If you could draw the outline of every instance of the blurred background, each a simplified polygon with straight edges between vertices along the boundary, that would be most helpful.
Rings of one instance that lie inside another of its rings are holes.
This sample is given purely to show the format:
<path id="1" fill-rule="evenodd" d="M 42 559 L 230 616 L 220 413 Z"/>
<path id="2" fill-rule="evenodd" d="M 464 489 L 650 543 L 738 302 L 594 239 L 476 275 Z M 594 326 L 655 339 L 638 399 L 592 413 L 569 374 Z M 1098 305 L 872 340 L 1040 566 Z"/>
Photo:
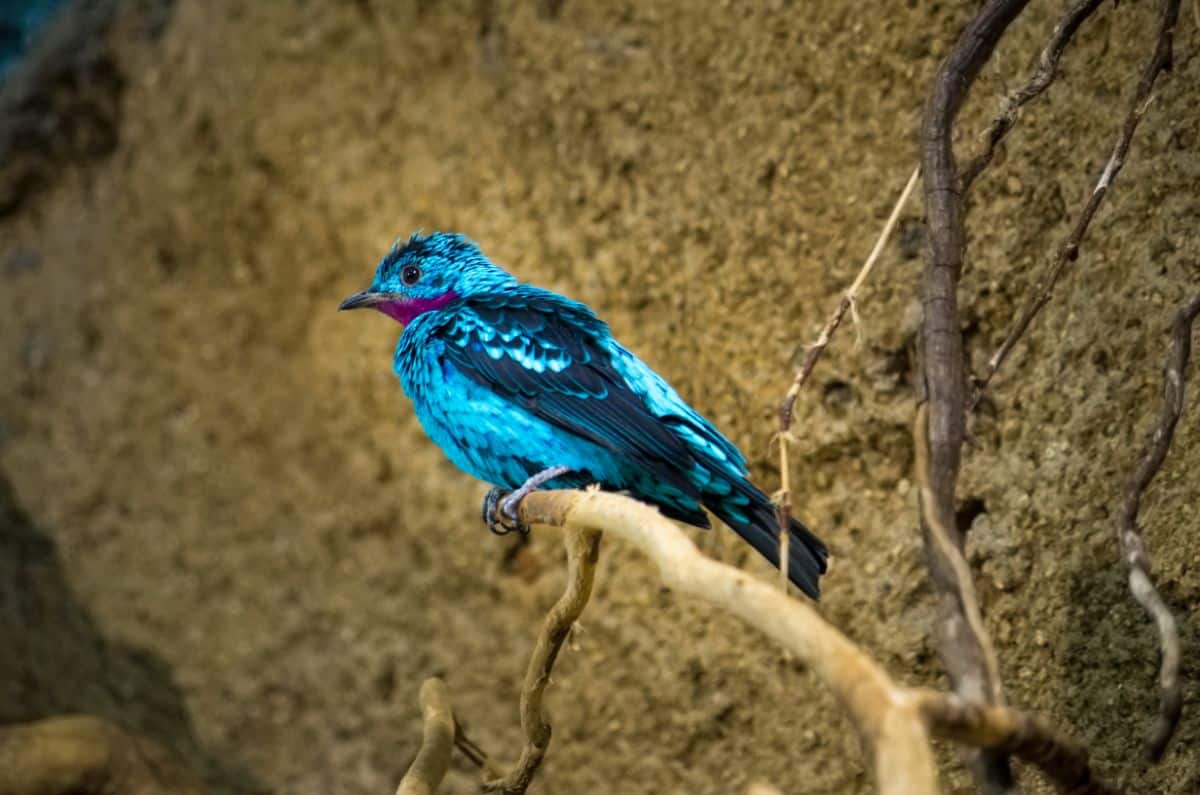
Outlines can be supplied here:
<path id="1" fill-rule="evenodd" d="M 459 473 L 423 435 L 389 367 L 399 328 L 385 317 L 337 314 L 339 299 L 365 286 L 390 242 L 417 229 L 462 231 L 520 277 L 592 304 L 618 335 L 745 451 L 764 490 L 778 488 L 773 414 L 802 352 L 856 272 L 917 158 L 917 130 L 930 76 L 978 4 L 908 0 L 865 11 L 861 4 L 437 0 L 329 2 L 154 0 L 66 3 L 0 1 L 0 481 L 0 722 L 88 712 L 160 743 L 214 793 L 390 793 L 421 740 L 416 691 L 424 676 L 443 676 L 472 738 L 505 761 L 520 749 L 517 694 L 537 626 L 563 586 L 561 541 L 547 532 L 516 553 L 477 520 L 484 486 Z M 979 506 L 968 548 L 1011 702 L 1044 712 L 1090 746 L 1101 772 L 1134 791 L 1200 792 L 1197 649 L 1200 591 L 1194 507 L 1200 498 L 1200 424 L 1190 408 L 1142 514 L 1158 583 L 1184 628 L 1185 721 L 1164 763 L 1148 769 L 1135 749 L 1155 708 L 1158 653 L 1152 628 L 1128 595 L 1114 532 L 1118 502 L 1158 411 L 1170 316 L 1200 282 L 1197 28 L 1187 7 L 1176 36 L 1176 57 L 1076 267 L 978 411 L 959 495 Z M 735 792 L 762 778 L 789 792 L 869 792 L 861 745 L 835 703 L 802 668 L 742 624 L 666 593 L 645 561 L 615 541 L 604 546 L 595 595 L 549 690 L 555 734 L 536 792 Z M 821 609 L 906 683 L 945 684 L 928 632 L 935 613 L 917 531 L 910 436 L 923 222 L 915 200 L 860 301 L 861 325 L 842 330 L 797 405 L 794 509 L 829 542 L 834 558 Z M 1057 83 L 1029 110 L 973 193 L 962 299 L 971 367 L 980 370 L 1102 170 L 1153 37 L 1158 5 L 1145 0 L 1104 6 L 1076 37 Z M 1004 40 L 962 113 L 960 151 L 971 152 L 1004 93 L 1022 83 L 1064 5 L 1035 1 Z M 765 564 L 726 530 L 692 534 L 707 553 L 769 577 Z M 476 771 L 458 756 L 444 792 L 476 792 Z M 954 772 L 946 787 L 969 792 L 969 778 Z"/>
<path id="2" fill-rule="evenodd" d="M 0 0 L 0 76 L 4 75 L 29 48 L 49 22 L 63 0 Z"/>

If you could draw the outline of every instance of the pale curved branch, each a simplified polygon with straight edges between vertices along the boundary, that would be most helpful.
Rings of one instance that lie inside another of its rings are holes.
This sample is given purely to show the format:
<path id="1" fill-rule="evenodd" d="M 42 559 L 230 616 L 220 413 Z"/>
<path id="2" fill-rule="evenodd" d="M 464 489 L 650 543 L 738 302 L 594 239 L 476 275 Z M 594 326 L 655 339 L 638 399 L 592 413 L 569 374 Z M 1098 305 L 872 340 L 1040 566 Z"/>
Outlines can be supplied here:
<path id="1" fill-rule="evenodd" d="M 928 404 L 922 404 L 918 406 L 913 436 L 916 476 L 918 483 L 921 513 L 927 534 L 930 555 L 948 572 L 946 576 L 952 585 L 947 591 L 954 600 L 963 625 L 960 631 L 966 635 L 966 642 L 978 649 L 982 671 L 982 681 L 988 690 L 982 694 L 988 703 L 1004 704 L 998 658 L 993 644 L 984 624 L 977 594 L 969 567 L 959 545 L 955 540 L 958 535 L 957 529 L 952 529 L 956 517 L 944 515 L 935 499 L 929 473 L 928 416 Z"/>
<path id="2" fill-rule="evenodd" d="M 419 701 L 423 718 L 423 740 L 417 755 L 398 785 L 395 795 L 433 795 L 445 776 L 448 769 L 456 735 L 456 725 L 446 687 L 440 679 L 434 677 L 425 680 L 420 689 Z"/>
<path id="3" fill-rule="evenodd" d="M 1159 636 L 1162 657 L 1160 671 L 1160 708 L 1146 745 L 1147 756 L 1154 762 L 1161 758 L 1180 720 L 1183 699 L 1179 675 L 1181 656 L 1179 632 L 1175 618 L 1159 594 L 1150 575 L 1150 559 L 1138 526 L 1138 519 L 1142 497 L 1164 463 L 1174 438 L 1175 430 L 1183 410 L 1193 324 L 1200 313 L 1200 296 L 1195 296 L 1179 310 L 1172 325 L 1172 339 L 1164 371 L 1164 399 L 1162 413 L 1143 460 L 1131 479 L 1124 507 L 1119 518 L 1117 533 L 1123 559 L 1129 568 L 1130 592 L 1155 622 Z"/>
<path id="4" fill-rule="evenodd" d="M 937 773 L 929 740 L 932 735 L 968 746 L 1011 754 L 1039 768 L 1061 791 L 1086 795 L 1111 795 L 1115 791 L 1093 776 L 1085 749 L 1059 733 L 1045 721 L 1009 707 L 971 704 L 951 694 L 899 685 L 863 651 L 823 619 L 809 601 L 791 598 L 784 592 L 733 567 L 705 557 L 680 527 L 646 504 L 617 494 L 591 490 L 534 492 L 521 502 L 519 512 L 523 524 L 563 528 L 568 551 L 568 587 L 549 615 L 531 659 L 522 696 L 522 722 L 528 738 L 522 760 L 506 778 L 486 783 L 486 788 L 523 793 L 544 755 L 551 732 L 540 703 L 556 653 L 590 596 L 601 531 L 632 543 L 651 559 L 665 586 L 736 615 L 789 650 L 833 692 L 870 748 L 878 790 L 885 795 L 934 795 L 938 792 Z M 475 747 L 473 761 L 486 767 L 487 757 Z M 447 747 L 446 733 L 438 742 Z M 456 742 L 466 742 L 459 731 Z"/>
<path id="5" fill-rule="evenodd" d="M 102 795 L 131 792 L 146 795 L 198 795 L 203 791 L 195 776 L 154 743 L 127 733 L 109 722 L 90 716 L 64 716 L 0 728 L 0 795 Z"/>
<path id="6" fill-rule="evenodd" d="M 735 615 L 787 648 L 834 693 L 871 749 L 879 791 L 885 795 L 938 793 L 936 769 L 929 743 L 930 734 L 974 747 L 1011 753 L 1038 767 L 1064 792 L 1106 795 L 1115 791 L 1092 776 L 1085 751 L 1041 721 L 1008 707 L 967 705 L 958 697 L 924 689 L 912 689 L 896 684 L 881 666 L 822 618 L 809 602 L 797 599 L 733 567 L 705 557 L 678 526 L 647 505 L 619 495 L 592 490 L 535 492 L 523 501 L 519 512 L 524 523 L 566 528 L 593 528 L 635 544 L 656 566 L 663 582 L 671 589 L 706 602 Z"/>
<path id="7" fill-rule="evenodd" d="M 528 524 L 599 529 L 636 545 L 656 564 L 663 582 L 670 588 L 731 612 L 784 646 L 813 671 L 843 703 L 875 754 L 875 772 L 881 791 L 887 795 L 937 793 L 935 766 L 916 701 L 895 685 L 884 670 L 829 624 L 806 602 L 789 598 L 786 593 L 737 569 L 705 557 L 683 531 L 651 507 L 618 495 L 600 492 L 551 491 L 532 494 L 521 503 L 521 519 Z"/>
<path id="8" fill-rule="evenodd" d="M 487 781 L 483 785 L 485 791 L 497 791 L 510 795 L 520 795 L 525 792 L 543 761 L 552 733 L 543 705 L 544 692 L 559 652 L 573 625 L 580 616 L 590 597 L 599 553 L 600 532 L 578 528 L 568 528 L 564 535 L 568 566 L 566 590 L 547 615 L 529 662 L 520 700 L 521 722 L 526 741 L 519 760 L 512 770 L 504 777 Z M 534 496 L 530 495 L 522 500 L 521 519 L 527 518 L 524 507 Z"/>

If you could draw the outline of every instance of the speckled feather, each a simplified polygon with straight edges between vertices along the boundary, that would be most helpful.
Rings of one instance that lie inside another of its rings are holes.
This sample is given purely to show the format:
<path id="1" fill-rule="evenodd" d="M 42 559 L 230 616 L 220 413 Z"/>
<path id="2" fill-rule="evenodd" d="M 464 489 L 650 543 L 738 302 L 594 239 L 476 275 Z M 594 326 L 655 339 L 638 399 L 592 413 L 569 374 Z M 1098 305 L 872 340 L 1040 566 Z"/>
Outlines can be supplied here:
<path id="1" fill-rule="evenodd" d="M 392 249 L 382 261 L 368 294 L 389 296 L 377 308 L 407 324 L 395 352 L 394 368 L 427 434 L 460 469 L 484 481 L 512 490 L 532 475 L 557 464 L 572 471 L 549 482 L 545 488 L 571 488 L 596 483 L 656 505 L 668 517 L 707 528 L 706 507 L 776 565 L 778 559 L 777 526 L 771 501 L 748 480 L 744 456 L 706 419 L 693 409 L 657 374 L 613 338 L 606 324 L 584 305 L 547 290 L 522 284 L 486 259 L 474 244 L 459 235 L 416 236 Z M 794 583 L 815 599 L 827 556 L 824 545 L 800 523 L 792 522 L 789 572 Z M 412 284 L 404 278 L 420 273 Z"/>

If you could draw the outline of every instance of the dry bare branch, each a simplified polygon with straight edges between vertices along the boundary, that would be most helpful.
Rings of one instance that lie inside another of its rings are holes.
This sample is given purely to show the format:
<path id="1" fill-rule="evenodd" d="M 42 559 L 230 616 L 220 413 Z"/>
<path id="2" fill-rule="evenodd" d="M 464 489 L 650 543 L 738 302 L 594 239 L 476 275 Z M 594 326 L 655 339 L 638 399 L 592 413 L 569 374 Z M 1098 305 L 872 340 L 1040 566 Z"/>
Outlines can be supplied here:
<path id="1" fill-rule="evenodd" d="M 955 697 L 923 689 L 910 689 L 896 684 L 876 662 L 824 620 L 809 602 L 797 599 L 733 567 L 705 557 L 681 529 L 650 506 L 619 495 L 592 490 L 535 492 L 522 502 L 519 513 L 526 524 L 564 528 L 569 536 L 577 528 L 591 528 L 634 544 L 655 563 L 663 583 L 675 591 L 731 613 L 788 649 L 830 689 L 847 711 L 874 757 L 874 770 L 881 794 L 927 795 L 938 791 L 928 733 L 974 747 L 999 749 L 1033 763 L 1065 791 L 1103 795 L 1114 791 L 1091 776 L 1085 752 L 1040 720 L 1005 707 L 974 707 Z"/>
<path id="2" fill-rule="evenodd" d="M 858 293 L 873 269 L 896 225 L 903 209 L 915 188 L 920 172 L 918 167 L 910 176 L 864 263 L 852 284 L 842 295 L 837 306 L 822 328 L 816 341 L 809 346 L 803 362 L 779 407 L 780 432 L 785 433 L 790 429 L 795 402 L 818 361 L 847 313 L 855 305 Z"/>
<path id="3" fill-rule="evenodd" d="M 1065 270 L 1078 259 L 1080 246 L 1092 220 L 1125 162 L 1135 131 L 1153 100 L 1152 92 L 1159 74 L 1169 70 L 1172 64 L 1174 30 L 1178 19 L 1180 0 L 1164 0 L 1155 51 L 1143 71 L 1114 149 L 1072 230 L 1062 245 L 1058 248 L 1052 261 L 1044 273 L 1033 295 L 1022 310 L 1000 346 L 989 360 L 984 374 L 976 380 L 972 408 L 977 404 L 982 394 L 1038 314 L 1050 300 L 1053 291 Z"/>
<path id="4" fill-rule="evenodd" d="M 89 716 L 65 716 L 0 728 L 0 795 L 107 795 L 111 793 L 140 793 L 144 795 L 198 795 L 203 789 L 193 774 L 179 765 L 162 750 L 147 740 L 130 735 L 108 722 Z"/>
<path id="5" fill-rule="evenodd" d="M 419 693 L 419 701 L 423 718 L 423 737 L 421 746 L 414 760 L 398 786 L 395 795 L 434 795 L 448 769 L 456 737 L 456 726 L 448 694 L 442 681 L 435 677 L 424 680 Z"/>
<path id="6" fill-rule="evenodd" d="M 1087 18 L 1102 4 L 1103 0 L 1077 0 L 1067 11 L 1055 28 L 1050 42 L 1040 55 L 1037 65 L 1026 84 L 1004 98 L 999 111 L 990 124 L 985 134 L 984 149 L 963 169 L 962 180 L 964 194 L 968 192 L 974 181 L 991 162 L 999 145 L 1015 125 L 1024 106 L 1042 94 L 1051 84 L 1055 78 L 1062 55 L 1075 33 Z"/>
<path id="7" fill-rule="evenodd" d="M 606 535 L 620 537 L 642 550 L 655 564 L 665 585 L 673 590 L 732 613 L 781 644 L 809 667 L 845 706 L 875 754 L 875 769 L 881 792 L 891 795 L 936 793 L 936 772 L 924 728 L 914 702 L 895 686 L 885 671 L 839 632 L 827 624 L 807 601 L 790 598 L 786 593 L 735 568 L 705 557 L 681 529 L 650 506 L 619 495 L 597 491 L 546 491 L 533 493 L 520 504 L 521 519 L 527 524 L 602 529 Z"/>
<path id="8" fill-rule="evenodd" d="M 570 529 L 564 535 L 568 563 L 567 584 L 564 593 L 548 613 L 528 666 L 520 700 L 521 725 L 527 739 L 519 760 L 507 776 L 484 782 L 485 791 L 498 791 L 508 795 L 519 795 L 527 789 L 543 760 L 551 738 L 551 729 L 543 704 L 544 693 L 559 652 L 573 625 L 580 616 L 590 597 L 599 553 L 600 533 L 590 529 Z M 526 512 L 523 507 L 533 495 L 522 500 L 522 518 Z"/>
<path id="9" fill-rule="evenodd" d="M 454 744 L 472 764 L 481 769 L 485 778 L 499 778 L 502 774 L 493 768 L 486 752 L 476 743 L 466 736 L 462 726 L 456 719 Z"/>
<path id="10" fill-rule="evenodd" d="M 1142 497 L 1162 466 L 1169 451 L 1184 405 L 1187 370 L 1190 357 L 1192 328 L 1200 309 L 1200 295 L 1184 305 L 1175 316 L 1172 328 L 1172 338 L 1164 371 L 1164 400 L 1162 413 L 1143 460 L 1130 482 L 1125 503 L 1119 519 L 1118 535 L 1122 556 L 1129 569 L 1129 581 L 1132 594 L 1155 622 L 1158 630 L 1162 658 L 1159 678 L 1161 695 L 1159 712 L 1145 747 L 1149 758 L 1156 762 L 1162 757 L 1179 721 L 1182 709 L 1182 693 L 1179 678 L 1181 652 L 1178 629 L 1173 615 L 1160 596 L 1150 577 L 1151 563 L 1138 527 L 1138 518 Z"/>
<path id="11" fill-rule="evenodd" d="M 1012 755 L 1040 769 L 1055 785 L 1060 792 L 1094 795 L 1110 795 L 1117 791 L 1093 776 L 1086 750 L 1076 742 L 1059 734 L 1056 729 L 1041 719 L 1003 706 L 971 704 L 951 694 L 923 690 L 917 692 L 921 712 L 932 736 Z"/>
<path id="12" fill-rule="evenodd" d="M 942 514 L 930 484 L 927 422 L 928 408 L 926 404 L 920 404 L 913 432 L 916 473 L 922 514 L 927 531 L 927 544 L 931 546 L 933 552 L 950 570 L 954 583 L 950 592 L 958 601 L 957 608 L 981 653 L 984 670 L 984 679 L 992 689 L 984 695 L 988 703 L 1003 704 L 1004 698 L 1000 684 L 1001 680 L 997 655 L 984 625 L 972 576 L 961 548 L 954 540 L 954 517 Z"/>
<path id="13" fill-rule="evenodd" d="M 781 487 L 776 500 L 778 525 L 780 529 L 780 568 L 785 589 L 788 581 L 788 549 L 789 535 L 787 531 L 791 514 L 789 445 L 791 441 L 790 431 L 795 403 L 803 387 L 848 311 L 854 315 L 858 293 L 873 269 L 898 222 L 901 213 L 916 186 L 920 171 L 918 166 L 910 176 L 876 241 L 854 281 L 843 294 L 837 306 L 821 330 L 816 341 L 809 346 L 803 362 L 779 407 L 779 446 Z"/>
<path id="14" fill-rule="evenodd" d="M 965 423 L 965 380 L 962 333 L 956 296 L 964 248 L 962 186 L 952 148 L 953 123 L 967 93 L 1006 29 L 1023 10 L 1028 0 L 988 0 L 968 25 L 935 76 L 923 124 L 922 161 L 929 244 L 922 289 L 924 312 L 921 344 L 924 398 L 928 403 L 927 421 L 920 422 L 929 448 L 924 466 L 929 494 L 923 502 L 923 522 L 932 578 L 940 597 L 939 650 L 957 692 L 969 702 L 1002 704 L 1002 690 L 986 635 L 967 607 L 974 602 L 973 592 L 964 588 L 962 569 L 953 565 L 962 553 L 964 537 L 953 521 Z M 982 754 L 976 773 L 987 792 L 1008 792 L 1013 785 L 1011 769 L 1003 754 Z M 948 548 L 957 549 L 958 555 L 945 556 Z"/>

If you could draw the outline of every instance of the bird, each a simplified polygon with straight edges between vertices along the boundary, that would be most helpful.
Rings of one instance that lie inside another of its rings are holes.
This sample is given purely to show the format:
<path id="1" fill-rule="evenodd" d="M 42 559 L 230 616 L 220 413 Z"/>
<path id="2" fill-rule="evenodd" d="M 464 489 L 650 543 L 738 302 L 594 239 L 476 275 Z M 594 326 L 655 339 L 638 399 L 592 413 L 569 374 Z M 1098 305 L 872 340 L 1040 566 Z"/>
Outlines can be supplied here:
<path id="1" fill-rule="evenodd" d="M 731 528 L 776 567 L 780 564 L 778 522 L 772 500 L 749 480 L 745 456 L 708 420 L 686 402 L 665 380 L 614 338 L 607 324 L 586 305 L 554 292 L 524 283 L 492 261 L 468 237 L 452 232 L 417 233 L 397 241 L 380 261 L 370 287 L 343 300 L 339 310 L 373 308 L 403 325 L 392 366 L 425 432 L 460 470 L 493 486 L 483 503 L 484 519 L 495 533 L 516 525 L 518 501 L 536 488 L 567 489 L 594 486 L 625 494 L 656 507 L 665 517 L 700 528 L 712 527 L 706 510 Z M 827 546 L 797 519 L 789 520 L 788 575 L 791 582 L 812 599 L 819 599 L 819 577 L 827 571 Z"/>

